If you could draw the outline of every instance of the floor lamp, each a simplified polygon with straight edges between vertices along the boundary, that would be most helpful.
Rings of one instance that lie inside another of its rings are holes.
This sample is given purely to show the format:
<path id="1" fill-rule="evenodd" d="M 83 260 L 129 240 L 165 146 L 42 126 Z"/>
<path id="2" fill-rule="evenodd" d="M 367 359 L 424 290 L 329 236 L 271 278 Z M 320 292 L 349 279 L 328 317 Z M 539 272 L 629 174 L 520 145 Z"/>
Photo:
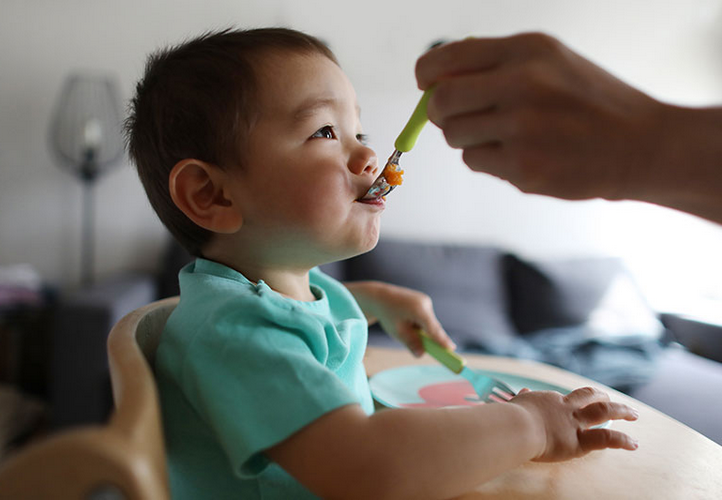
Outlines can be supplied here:
<path id="1" fill-rule="evenodd" d="M 86 74 L 74 73 L 67 77 L 60 92 L 50 126 L 50 145 L 60 165 L 67 169 L 81 181 L 83 189 L 81 264 L 81 280 L 83 284 L 92 284 L 94 275 L 94 212 L 95 206 L 93 193 L 95 184 L 99 177 L 122 159 L 123 155 L 122 122 L 119 97 L 114 78 L 110 75 L 102 74 Z"/>

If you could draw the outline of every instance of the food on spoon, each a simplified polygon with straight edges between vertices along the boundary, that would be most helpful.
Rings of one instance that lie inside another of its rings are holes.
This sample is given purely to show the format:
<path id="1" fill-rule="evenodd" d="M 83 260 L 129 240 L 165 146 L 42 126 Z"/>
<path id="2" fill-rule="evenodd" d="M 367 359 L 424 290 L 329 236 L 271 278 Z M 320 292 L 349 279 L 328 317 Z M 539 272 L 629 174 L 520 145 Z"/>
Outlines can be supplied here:
<path id="1" fill-rule="evenodd" d="M 403 180 L 402 176 L 404 172 L 399 166 L 398 159 L 402 154 L 396 150 L 387 162 L 382 172 L 367 192 L 362 198 L 362 200 L 372 200 L 380 197 L 384 198 L 395 187 L 402 184 Z"/>
<path id="2" fill-rule="evenodd" d="M 385 167 L 383 172 L 383 176 L 388 184 L 391 186 L 397 186 L 402 184 L 403 180 L 402 176 L 405 172 L 399 168 L 398 164 L 388 163 Z"/>

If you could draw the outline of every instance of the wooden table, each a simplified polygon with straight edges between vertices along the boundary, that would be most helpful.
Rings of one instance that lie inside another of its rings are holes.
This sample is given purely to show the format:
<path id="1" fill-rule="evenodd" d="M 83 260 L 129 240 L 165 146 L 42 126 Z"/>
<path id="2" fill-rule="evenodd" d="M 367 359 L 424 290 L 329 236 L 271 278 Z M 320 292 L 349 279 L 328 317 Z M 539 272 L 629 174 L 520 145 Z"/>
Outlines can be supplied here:
<path id="1" fill-rule="evenodd" d="M 467 355 L 468 366 L 531 377 L 571 389 L 583 386 L 594 386 L 608 392 L 613 400 L 626 403 L 639 411 L 639 419 L 635 422 L 613 421 L 612 428 L 625 432 L 639 441 L 639 447 L 636 451 L 612 450 L 595 451 L 579 459 L 554 464 L 528 463 L 499 476 L 460 498 L 467 500 L 498 499 L 568 499 L 572 500 L 639 499 L 722 499 L 722 447 L 687 426 L 632 398 L 601 384 L 564 370 L 536 362 L 499 357 Z M 389 368 L 406 365 L 438 363 L 427 355 L 419 359 L 413 358 L 406 350 L 369 347 L 365 359 L 366 370 L 369 376 Z M 718 393 L 709 397 L 721 397 Z"/>

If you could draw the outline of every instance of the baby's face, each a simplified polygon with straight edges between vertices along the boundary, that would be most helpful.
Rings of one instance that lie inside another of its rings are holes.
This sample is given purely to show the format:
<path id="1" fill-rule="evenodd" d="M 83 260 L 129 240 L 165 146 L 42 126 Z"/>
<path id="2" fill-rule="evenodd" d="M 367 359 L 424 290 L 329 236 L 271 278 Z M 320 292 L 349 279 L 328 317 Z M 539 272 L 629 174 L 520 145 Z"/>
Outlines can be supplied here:
<path id="1" fill-rule="evenodd" d="M 361 199 L 380 172 L 376 153 L 366 145 L 361 125 L 355 91 L 344 73 L 334 62 L 319 54 L 272 54 L 264 60 L 259 80 L 259 115 L 250 132 L 244 164 L 233 186 L 241 193 L 244 230 L 265 248 L 265 252 L 292 265 L 314 265 L 355 255 L 369 250 L 374 247 L 378 239 L 381 214 L 384 208 L 383 200 L 362 203 Z"/>

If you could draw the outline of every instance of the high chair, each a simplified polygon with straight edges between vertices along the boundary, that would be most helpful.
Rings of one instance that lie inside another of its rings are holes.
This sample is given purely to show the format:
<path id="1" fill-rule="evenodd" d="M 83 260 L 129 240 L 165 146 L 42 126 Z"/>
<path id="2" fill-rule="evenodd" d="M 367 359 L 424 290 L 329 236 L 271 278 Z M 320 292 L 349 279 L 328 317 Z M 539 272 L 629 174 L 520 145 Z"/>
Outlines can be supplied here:
<path id="1" fill-rule="evenodd" d="M 159 402 L 151 367 L 162 330 L 168 317 L 179 301 L 177 296 L 152 303 L 129 313 L 114 326 L 108 338 L 108 356 L 115 409 L 106 425 L 87 426 L 61 433 L 29 445 L 0 465 L 0 499 L 107 500 L 166 500 L 170 499 Z"/>

